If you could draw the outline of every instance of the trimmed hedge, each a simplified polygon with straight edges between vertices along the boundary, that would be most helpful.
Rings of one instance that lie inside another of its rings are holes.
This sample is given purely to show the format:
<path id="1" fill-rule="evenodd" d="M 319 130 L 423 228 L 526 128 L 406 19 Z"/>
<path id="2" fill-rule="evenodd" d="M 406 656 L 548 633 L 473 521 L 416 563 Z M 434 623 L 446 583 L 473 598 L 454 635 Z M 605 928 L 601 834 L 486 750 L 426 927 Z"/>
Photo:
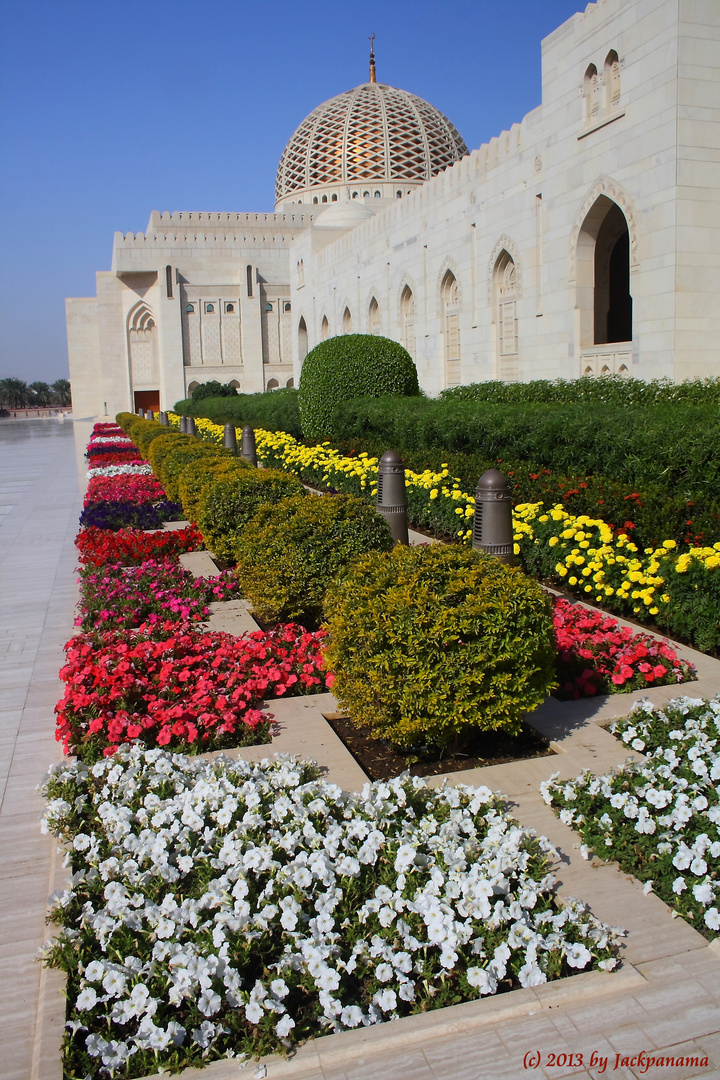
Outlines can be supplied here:
<path id="1" fill-rule="evenodd" d="M 178 480 L 179 497 L 187 519 L 193 522 L 197 521 L 203 499 L 214 485 L 222 480 L 232 479 L 252 467 L 249 463 L 233 456 L 226 456 L 211 457 L 206 455 L 189 462 L 182 471 Z"/>
<path id="2" fill-rule="evenodd" d="M 207 463 L 216 460 L 228 459 L 235 460 L 230 450 L 224 448 L 212 443 L 201 441 L 191 436 L 187 436 L 188 441 L 176 446 L 165 456 L 160 469 L 159 478 L 169 499 L 180 500 L 180 479 L 186 467 L 192 463 L 200 461 Z"/>
<path id="3" fill-rule="evenodd" d="M 574 380 L 536 380 L 526 383 L 506 383 L 494 381 L 466 385 L 445 390 L 439 395 L 441 399 L 457 403 L 463 401 L 483 401 L 498 404 L 532 402 L 555 403 L 605 403 L 627 408 L 644 407 L 662 404 L 720 404 L 720 378 L 695 379 L 678 384 L 666 379 L 647 382 L 642 380 L 609 375 L 598 377 L 584 377 Z"/>
<path id="4" fill-rule="evenodd" d="M 353 558 L 371 551 L 391 551 L 393 543 L 388 525 L 374 509 L 361 499 L 348 495 L 332 495 L 309 497 L 296 495 L 273 505 L 262 506 L 243 531 L 237 546 L 237 575 L 242 590 L 261 619 L 269 621 L 300 621 L 309 628 L 315 629 L 321 621 L 323 599 L 333 579 Z"/>
<path id="5" fill-rule="evenodd" d="M 333 414 L 336 406 L 350 399 L 374 398 L 384 395 L 414 396 L 420 393 L 415 365 L 408 352 L 394 340 L 376 335 L 350 334 L 331 338 L 322 342 L 309 352 L 304 361 L 298 390 L 301 426 L 307 438 L 324 438 L 333 434 Z"/>
<path id="6" fill-rule="evenodd" d="M 193 390 L 191 396 L 191 400 L 196 403 L 211 398 L 231 398 L 237 396 L 238 392 L 237 389 L 229 384 L 221 384 L 218 380 L 213 380 L 198 385 Z"/>
<path id="7" fill-rule="evenodd" d="M 416 547 L 397 546 L 391 554 L 375 553 L 359 558 L 336 581 L 326 595 L 325 611 L 329 636 L 325 662 L 335 676 L 333 691 L 358 726 L 369 726 L 374 736 L 384 738 L 404 749 L 461 748 L 476 731 L 502 730 L 517 735 L 526 713 L 541 703 L 555 683 L 555 653 L 551 600 L 538 583 L 493 557 L 455 546 L 433 545 Z"/>
<path id="8" fill-rule="evenodd" d="M 259 470 L 252 468 L 236 476 L 218 482 L 212 486 L 201 501 L 197 521 L 209 549 L 221 560 L 230 563 L 235 563 L 238 544 L 241 539 L 244 528 L 264 503 L 276 503 L 287 497 L 305 493 L 301 483 L 294 475 L 277 470 Z"/>
<path id="9" fill-rule="evenodd" d="M 297 389 L 284 388 L 270 392 L 251 394 L 241 394 L 231 398 L 212 398 L 197 402 L 190 399 L 179 401 L 175 406 L 175 411 L 182 415 L 191 415 L 197 418 L 205 418 L 219 425 L 231 423 L 238 427 L 250 425 L 272 431 L 284 431 L 299 439 L 302 435 L 300 421 Z"/>

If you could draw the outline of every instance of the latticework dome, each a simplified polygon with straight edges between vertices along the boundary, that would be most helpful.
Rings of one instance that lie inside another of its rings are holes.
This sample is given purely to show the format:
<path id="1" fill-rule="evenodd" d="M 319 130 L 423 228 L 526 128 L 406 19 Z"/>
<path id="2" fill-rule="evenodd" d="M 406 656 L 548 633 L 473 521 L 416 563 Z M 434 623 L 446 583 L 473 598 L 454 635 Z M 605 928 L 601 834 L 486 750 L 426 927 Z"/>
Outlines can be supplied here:
<path id="1" fill-rule="evenodd" d="M 371 81 L 335 97 L 320 105 L 298 127 L 285 148 L 278 169 L 276 187 L 276 203 L 318 201 L 318 191 L 337 198 L 338 193 L 357 197 L 398 194 L 427 180 L 468 153 L 466 145 L 456 128 L 438 109 L 411 93 Z M 344 191 L 359 184 L 358 190 Z"/>

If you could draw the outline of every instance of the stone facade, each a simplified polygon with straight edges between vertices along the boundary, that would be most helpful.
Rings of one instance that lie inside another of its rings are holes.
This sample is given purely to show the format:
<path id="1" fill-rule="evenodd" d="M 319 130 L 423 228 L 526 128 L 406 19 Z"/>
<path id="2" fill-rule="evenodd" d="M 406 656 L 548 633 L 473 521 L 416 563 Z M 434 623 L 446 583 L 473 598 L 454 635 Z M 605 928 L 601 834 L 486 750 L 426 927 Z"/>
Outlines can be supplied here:
<path id="1" fill-rule="evenodd" d="M 598 0 L 542 41 L 542 103 L 512 128 L 423 183 L 393 191 L 392 175 L 368 187 L 334 185 L 335 202 L 292 204 L 285 192 L 281 214 L 152 214 L 146 234 L 116 234 L 112 270 L 97 275 L 97 299 L 68 300 L 68 333 L 75 412 L 86 415 L 132 407 L 137 391 L 159 391 L 159 404 L 166 408 L 201 380 L 235 381 L 244 393 L 297 382 L 305 353 L 323 338 L 348 331 L 381 333 L 403 342 L 414 357 L 424 391 L 434 395 L 447 386 L 488 379 L 524 380 L 611 373 L 676 379 L 720 375 L 720 6 L 716 0 Z"/>

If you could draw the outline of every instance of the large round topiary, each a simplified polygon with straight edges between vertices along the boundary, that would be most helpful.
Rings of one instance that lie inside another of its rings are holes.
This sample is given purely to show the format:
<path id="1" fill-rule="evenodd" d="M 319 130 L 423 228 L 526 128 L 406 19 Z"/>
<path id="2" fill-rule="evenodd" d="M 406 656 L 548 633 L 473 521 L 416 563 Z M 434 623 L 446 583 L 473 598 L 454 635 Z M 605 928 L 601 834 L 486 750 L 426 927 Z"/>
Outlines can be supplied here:
<path id="1" fill-rule="evenodd" d="M 395 395 L 410 396 L 419 394 L 417 371 L 410 355 L 401 345 L 390 339 L 375 335 L 349 334 L 332 338 L 318 344 L 306 357 L 303 363 L 298 392 L 301 425 L 306 438 L 323 438 L 332 434 L 331 422 L 333 411 L 337 405 L 349 399 Z"/>
<path id="2" fill-rule="evenodd" d="M 254 611 L 265 621 L 300 621 L 309 628 L 315 628 L 321 619 L 323 598 L 332 581 L 351 559 L 370 551 L 391 551 L 393 543 L 388 525 L 373 507 L 355 496 L 339 494 L 316 497 L 293 496 L 274 505 L 263 506 L 244 530 L 237 545 L 237 574 L 243 593 L 252 603 Z"/>
<path id="3" fill-rule="evenodd" d="M 292 475 L 279 470 L 251 468 L 246 472 L 224 479 L 213 485 L 200 502 L 197 522 L 209 549 L 222 561 L 232 563 L 236 562 L 236 549 L 244 528 L 264 503 L 276 503 L 292 495 L 302 495 L 304 490 L 299 479 Z"/>
<path id="4" fill-rule="evenodd" d="M 334 692 L 354 722 L 401 748 L 461 748 L 479 730 L 501 730 L 517 735 L 525 714 L 541 703 L 555 683 L 553 628 L 550 599 L 538 583 L 496 559 L 468 548 L 440 545 L 395 548 L 391 554 L 372 553 L 355 561 L 332 585 L 324 601 L 329 636 L 325 662 L 335 677 Z"/>

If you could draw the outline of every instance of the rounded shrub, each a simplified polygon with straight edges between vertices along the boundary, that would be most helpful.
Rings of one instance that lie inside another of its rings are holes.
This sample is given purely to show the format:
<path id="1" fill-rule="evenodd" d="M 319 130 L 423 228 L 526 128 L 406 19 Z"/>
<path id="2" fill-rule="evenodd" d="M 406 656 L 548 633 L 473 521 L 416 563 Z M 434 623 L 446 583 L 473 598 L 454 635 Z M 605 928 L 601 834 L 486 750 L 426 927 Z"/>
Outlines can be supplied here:
<path id="1" fill-rule="evenodd" d="M 218 482 L 207 492 L 200 504 L 197 521 L 209 549 L 222 561 L 232 563 L 236 562 L 236 550 L 244 528 L 264 503 L 276 503 L 292 495 L 303 495 L 304 490 L 299 479 L 292 475 L 278 470 L 252 468 L 235 476 Z"/>
<path id="2" fill-rule="evenodd" d="M 324 595 L 334 578 L 353 558 L 370 551 L 391 551 L 393 543 L 388 525 L 375 509 L 357 497 L 339 494 L 316 497 L 293 496 L 273 505 L 262 506 L 244 530 L 237 545 L 237 574 L 243 593 L 252 603 L 254 611 L 265 621 L 300 621 L 313 630 L 320 623 Z"/>
<path id="3" fill-rule="evenodd" d="M 189 464 L 199 461 L 208 462 L 222 458 L 227 458 L 232 456 L 230 451 L 213 443 L 200 441 L 192 437 L 188 437 L 188 442 L 179 444 L 166 455 L 161 466 L 159 478 L 169 499 L 173 501 L 178 501 L 180 497 L 179 484 L 182 473 Z"/>
<path id="4" fill-rule="evenodd" d="M 154 440 L 148 451 L 148 459 L 158 480 L 162 483 L 162 471 L 165 460 L 174 450 L 181 446 L 188 445 L 191 441 L 191 437 L 172 429 L 165 429 L 167 433 L 166 438 Z"/>
<path id="5" fill-rule="evenodd" d="M 349 334 L 331 338 L 322 342 L 309 352 L 303 363 L 298 392 L 301 425 L 306 438 L 324 438 L 332 433 L 332 415 L 336 406 L 349 399 L 395 395 L 410 396 L 419 394 L 417 370 L 408 352 L 398 342 L 377 335 Z"/>
<path id="6" fill-rule="evenodd" d="M 181 473 L 178 484 L 179 498 L 188 521 L 196 522 L 202 501 L 212 487 L 221 480 L 229 479 L 253 467 L 242 459 L 233 456 L 208 458 L 204 456 L 187 464 Z"/>
<path id="7" fill-rule="evenodd" d="M 477 731 L 501 730 L 517 735 L 525 713 L 539 705 L 555 683 L 555 652 L 550 599 L 538 583 L 492 557 L 465 547 L 438 545 L 396 548 L 390 553 L 372 553 L 356 560 L 332 585 L 324 600 L 329 635 L 325 664 L 336 675 L 333 690 L 357 726 L 369 726 L 374 734 L 404 749 L 461 749 Z"/>

